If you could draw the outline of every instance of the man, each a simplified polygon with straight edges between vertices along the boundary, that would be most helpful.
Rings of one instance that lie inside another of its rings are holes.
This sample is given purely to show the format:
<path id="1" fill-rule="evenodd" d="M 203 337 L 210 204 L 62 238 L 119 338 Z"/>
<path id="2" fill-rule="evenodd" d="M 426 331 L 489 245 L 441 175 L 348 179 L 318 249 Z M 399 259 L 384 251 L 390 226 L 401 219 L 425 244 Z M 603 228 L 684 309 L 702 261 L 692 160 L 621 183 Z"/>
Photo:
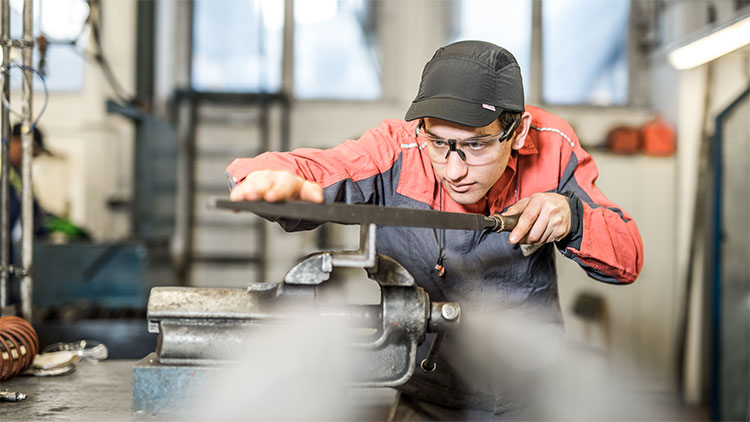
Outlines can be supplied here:
<path id="1" fill-rule="evenodd" d="M 9 144 L 9 148 L 8 161 L 10 165 L 9 174 L 9 189 L 10 219 L 11 239 L 15 242 L 20 242 L 21 234 L 21 202 L 22 182 L 21 175 L 22 153 L 22 123 L 15 123 L 11 130 L 11 138 Z M 41 235 L 47 233 L 43 221 L 47 215 L 39 205 L 34 196 L 33 201 L 34 229 L 34 234 Z M 41 154 L 50 154 L 48 150 L 44 147 L 44 137 L 43 133 L 39 128 L 35 128 L 32 133 L 33 144 L 32 157 L 35 158 Z"/>
<path id="2" fill-rule="evenodd" d="M 424 68 L 419 90 L 403 121 L 389 119 L 355 139 L 328 150 L 300 149 L 287 153 L 264 153 L 257 157 L 237 159 L 226 168 L 233 184 L 230 199 L 278 201 L 288 199 L 358 203 L 485 214 L 520 214 L 518 225 L 510 234 L 378 226 L 377 252 L 398 260 L 435 301 L 459 301 L 464 312 L 523 306 L 552 309 L 553 319 L 560 320 L 553 249 L 580 264 L 592 278 L 611 283 L 632 283 L 642 267 L 642 242 L 634 222 L 627 213 L 608 200 L 594 185 L 598 172 L 593 160 L 582 148 L 570 126 L 564 120 L 541 109 L 525 105 L 520 69 L 511 52 L 487 42 L 463 41 L 440 48 Z M 401 389 L 414 412 L 425 418 L 478 418 L 477 413 L 455 413 L 454 409 L 472 409 L 492 415 L 513 412 L 513 405 L 503 402 L 500 392 L 472 385 L 455 374 L 455 363 L 439 356 L 435 372 L 419 372 Z M 314 227 L 301 221 L 280 221 L 287 231 Z M 430 339 L 421 346 L 418 360 L 424 358 Z"/>
<path id="3" fill-rule="evenodd" d="M 11 130 L 8 159 L 10 165 L 9 176 L 9 192 L 11 241 L 18 243 L 21 238 L 21 200 L 22 182 L 20 169 L 22 160 L 22 123 L 16 123 Z M 34 195 L 33 199 L 34 235 L 39 236 L 45 236 L 54 235 L 68 240 L 75 239 L 91 239 L 87 232 L 65 219 L 49 213 L 41 207 Z M 42 154 L 53 155 L 44 147 L 44 134 L 40 128 L 35 127 L 32 133 L 33 139 L 32 157 L 37 157 Z M 10 260 L 14 259 L 13 252 Z"/>

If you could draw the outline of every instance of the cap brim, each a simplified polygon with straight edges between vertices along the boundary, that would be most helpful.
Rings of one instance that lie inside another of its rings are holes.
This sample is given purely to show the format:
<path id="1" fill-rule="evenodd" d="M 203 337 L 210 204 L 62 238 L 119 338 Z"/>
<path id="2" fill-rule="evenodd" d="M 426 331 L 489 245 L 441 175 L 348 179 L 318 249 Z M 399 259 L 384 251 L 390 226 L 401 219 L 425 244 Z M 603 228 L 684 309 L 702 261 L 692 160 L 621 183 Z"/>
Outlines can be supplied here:
<path id="1" fill-rule="evenodd" d="M 35 142 L 34 143 L 34 148 L 35 152 L 39 155 L 44 155 L 52 157 L 55 157 L 55 154 L 43 146 L 39 145 L 39 143 Z"/>
<path id="2" fill-rule="evenodd" d="M 497 119 L 503 110 L 497 107 L 495 111 L 484 108 L 479 104 L 451 98 L 439 97 L 441 98 L 430 98 L 417 102 L 413 102 L 407 111 L 405 118 L 408 121 L 426 117 L 430 117 L 437 118 L 472 127 L 482 127 L 487 126 Z"/>

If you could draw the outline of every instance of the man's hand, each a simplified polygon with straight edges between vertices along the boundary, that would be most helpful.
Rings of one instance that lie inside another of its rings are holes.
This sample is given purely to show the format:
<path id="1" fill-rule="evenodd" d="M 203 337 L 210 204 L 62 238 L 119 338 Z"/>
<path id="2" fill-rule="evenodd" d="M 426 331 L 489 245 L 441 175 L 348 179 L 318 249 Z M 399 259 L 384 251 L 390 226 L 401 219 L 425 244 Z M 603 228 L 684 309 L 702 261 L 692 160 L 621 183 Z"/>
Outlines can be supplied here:
<path id="1" fill-rule="evenodd" d="M 245 179 L 232 189 L 230 196 L 230 200 L 234 201 L 251 200 L 265 200 L 271 202 L 287 200 L 300 200 L 321 203 L 323 202 L 323 191 L 321 186 L 315 182 L 308 181 L 296 175 L 286 171 L 279 171 L 263 170 L 250 173 Z"/>
<path id="2" fill-rule="evenodd" d="M 518 222 L 509 237 L 510 243 L 519 243 L 537 245 L 558 241 L 564 238 L 570 232 L 571 212 L 567 197 L 554 193 L 535 193 L 530 197 L 523 199 L 506 210 L 502 215 L 511 215 L 520 214 Z"/>

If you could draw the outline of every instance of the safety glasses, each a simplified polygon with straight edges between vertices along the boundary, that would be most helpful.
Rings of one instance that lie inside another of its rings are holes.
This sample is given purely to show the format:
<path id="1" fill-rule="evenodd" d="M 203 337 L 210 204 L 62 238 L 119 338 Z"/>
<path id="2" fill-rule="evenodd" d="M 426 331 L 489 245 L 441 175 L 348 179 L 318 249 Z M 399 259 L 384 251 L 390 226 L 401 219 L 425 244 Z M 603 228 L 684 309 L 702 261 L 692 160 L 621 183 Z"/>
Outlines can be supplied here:
<path id="1" fill-rule="evenodd" d="M 426 132 L 423 127 L 423 122 L 419 123 L 416 132 L 419 143 L 425 146 L 432 161 L 441 164 L 446 163 L 451 153 L 454 152 L 468 165 L 483 165 L 488 164 L 496 160 L 499 156 L 504 142 L 510 139 L 517 125 L 517 121 L 513 121 L 502 133 L 481 136 L 462 139 L 448 139 L 437 137 Z"/>

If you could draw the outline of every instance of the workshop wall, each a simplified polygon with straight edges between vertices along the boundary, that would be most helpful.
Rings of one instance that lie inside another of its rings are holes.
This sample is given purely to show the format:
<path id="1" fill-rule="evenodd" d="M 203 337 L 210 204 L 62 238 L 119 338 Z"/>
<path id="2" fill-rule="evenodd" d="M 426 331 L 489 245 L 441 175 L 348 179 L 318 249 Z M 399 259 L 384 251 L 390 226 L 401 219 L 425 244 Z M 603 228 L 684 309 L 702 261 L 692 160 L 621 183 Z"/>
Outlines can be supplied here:
<path id="1" fill-rule="evenodd" d="M 674 249 L 675 269 L 673 278 L 665 281 L 674 285 L 673 293 L 677 300 L 673 309 L 675 322 L 684 317 L 688 318 L 686 361 L 683 368 L 685 380 L 684 397 L 689 403 L 697 403 L 704 399 L 708 382 L 706 367 L 708 361 L 706 331 L 710 319 L 705 298 L 710 296 L 710 282 L 704 278 L 705 263 L 700 259 L 702 251 L 712 247 L 709 239 L 694 236 L 698 229 L 695 225 L 695 207 L 701 157 L 700 147 L 704 137 L 713 135 L 714 121 L 718 113 L 750 86 L 750 47 L 746 46 L 712 62 L 693 69 L 677 71 L 666 60 L 666 50 L 658 51 L 652 59 L 651 71 L 653 75 L 651 96 L 654 108 L 664 110 L 669 120 L 676 122 L 678 138 L 676 180 Z M 708 26 L 708 3 L 698 2 L 684 2 L 671 5 L 666 11 L 660 24 L 666 44 L 679 42 L 698 33 L 706 32 Z M 721 22 L 737 15 L 730 2 L 711 2 L 716 8 L 716 21 Z M 693 288 L 685 310 L 685 288 L 690 265 L 694 266 L 692 282 Z M 696 260 L 690 262 L 690 249 L 696 242 L 700 243 Z M 750 198 L 746 197 L 737 200 L 748 202 Z"/>
<path id="2" fill-rule="evenodd" d="M 702 243 L 702 251 L 711 248 L 710 239 L 694 238 L 696 193 L 699 175 L 700 147 L 703 138 L 714 133 L 713 122 L 717 114 L 750 85 L 750 47 L 745 47 L 707 64 L 690 70 L 678 71 L 667 62 L 668 48 L 706 27 L 708 2 L 674 2 L 666 9 L 659 26 L 664 47 L 654 52 L 649 59 L 650 86 L 649 95 L 653 110 L 661 112 L 666 120 L 675 124 L 677 135 L 677 151 L 675 156 L 666 158 L 644 157 L 623 158 L 601 153 L 593 154 L 600 169 L 599 185 L 610 198 L 630 212 L 639 226 L 645 247 L 645 262 L 641 275 L 633 287 L 621 288 L 593 284 L 569 261 L 560 258 L 561 305 L 568 313 L 566 327 L 569 336 L 604 350 L 621 366 L 638 368 L 639 381 L 657 392 L 674 388 L 677 371 L 684 371 L 685 383 L 683 394 L 688 403 L 698 403 L 704 398 L 708 383 L 706 367 L 708 360 L 706 330 L 710 318 L 704 297 L 710 297 L 710 286 L 704 276 L 705 262 L 690 262 L 690 248 L 696 241 Z M 608 321 L 592 323 L 576 317 L 571 311 L 577 297 L 584 292 L 600 296 L 609 313 Z M 688 347 L 684 368 L 678 368 L 676 364 L 680 324 L 684 317 L 689 317 Z M 728 2 L 716 2 L 718 22 L 732 17 L 735 12 Z M 686 312 L 685 287 L 690 264 L 695 266 L 692 294 Z"/>

